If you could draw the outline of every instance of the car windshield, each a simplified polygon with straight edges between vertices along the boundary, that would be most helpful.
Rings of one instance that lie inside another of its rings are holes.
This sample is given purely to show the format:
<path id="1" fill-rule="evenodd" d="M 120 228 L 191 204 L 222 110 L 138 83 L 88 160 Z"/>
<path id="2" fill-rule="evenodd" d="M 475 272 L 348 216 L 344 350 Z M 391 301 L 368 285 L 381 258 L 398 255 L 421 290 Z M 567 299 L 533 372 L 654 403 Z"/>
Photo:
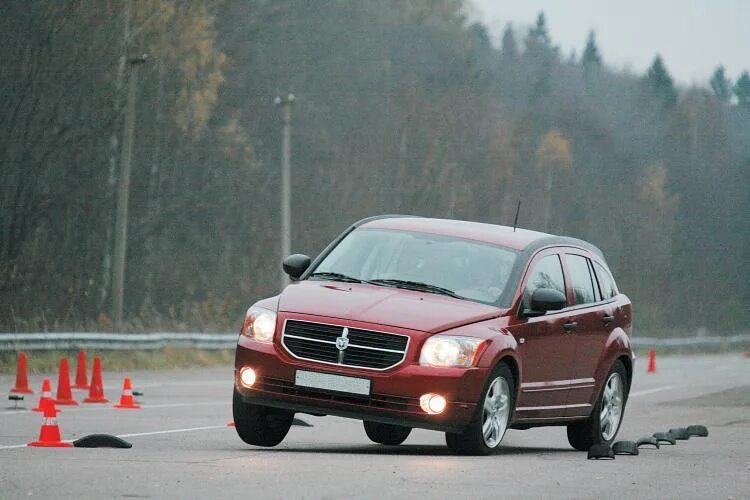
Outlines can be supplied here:
<path id="1" fill-rule="evenodd" d="M 517 254 L 512 250 L 481 242 L 433 234 L 392 230 L 358 229 L 346 236 L 325 258 L 309 277 L 313 279 L 328 279 L 344 281 L 364 281 L 385 286 L 392 286 L 448 295 L 494 305 L 498 301 L 507 285 Z"/>

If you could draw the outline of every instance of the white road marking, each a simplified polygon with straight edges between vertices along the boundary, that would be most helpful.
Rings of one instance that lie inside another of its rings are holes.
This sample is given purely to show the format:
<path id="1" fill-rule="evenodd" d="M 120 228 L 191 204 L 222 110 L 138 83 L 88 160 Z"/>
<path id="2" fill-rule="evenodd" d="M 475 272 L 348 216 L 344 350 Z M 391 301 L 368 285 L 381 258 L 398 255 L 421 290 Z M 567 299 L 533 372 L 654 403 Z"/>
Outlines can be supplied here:
<path id="1" fill-rule="evenodd" d="M 123 438 L 128 438 L 146 436 L 167 434 L 189 432 L 207 430 L 224 429 L 228 428 L 226 424 L 224 425 L 220 425 L 186 428 L 174 429 L 136 433 L 120 434 L 116 437 Z M 27 444 L 23 444 L 19 445 L 12 445 L 0 446 L 0 450 L 26 448 Z M 64 440 L 64 442 L 72 442 L 72 440 Z"/>
<path id="2" fill-rule="evenodd" d="M 210 430 L 223 428 L 227 428 L 226 423 L 225 425 L 215 426 L 209 426 L 189 428 L 176 429 L 157 431 L 137 433 L 123 434 L 118 435 L 119 438 L 124 438 L 155 435 L 176 433 L 189 432 L 204 430 Z"/>
<path id="3" fill-rule="evenodd" d="M 14 445 L 4 446 L 0 446 L 0 450 L 8 449 L 25 448 L 28 446 L 25 444 L 21 444 L 23 445 Z"/>
<path id="4" fill-rule="evenodd" d="M 662 386 L 664 387 L 659 387 L 651 389 L 643 390 L 629 393 L 629 397 L 635 397 L 647 395 L 665 391 L 673 389 L 680 386 Z"/>
<path id="5" fill-rule="evenodd" d="M 177 408 L 184 407 L 230 405 L 231 403 L 225 399 L 220 401 L 210 401 L 186 403 L 152 404 L 143 404 L 142 409 L 165 408 Z M 112 400 L 110 403 L 102 405 L 92 406 L 70 407 L 57 408 L 61 410 L 61 414 L 73 413 L 91 411 L 111 410 L 113 404 L 116 404 L 117 400 Z M 0 412 L 0 415 L 26 415 L 30 414 L 29 410 L 22 410 L 18 410 L 6 411 Z"/>

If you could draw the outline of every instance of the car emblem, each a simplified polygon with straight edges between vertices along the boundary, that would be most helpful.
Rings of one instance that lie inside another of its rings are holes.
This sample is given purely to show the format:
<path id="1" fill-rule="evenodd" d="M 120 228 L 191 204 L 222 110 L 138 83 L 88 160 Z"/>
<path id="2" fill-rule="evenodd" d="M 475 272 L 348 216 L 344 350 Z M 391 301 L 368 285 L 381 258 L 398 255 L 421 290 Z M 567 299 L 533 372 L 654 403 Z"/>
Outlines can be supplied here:
<path id="1" fill-rule="evenodd" d="M 336 346 L 339 350 L 344 351 L 342 350 L 348 349 L 347 348 L 349 344 L 349 339 L 346 337 L 341 336 L 343 337 L 338 337 L 336 340 Z"/>
<path id="2" fill-rule="evenodd" d="M 349 334 L 348 328 L 344 328 L 341 336 L 336 339 L 335 344 L 337 348 L 341 351 L 346 350 L 349 345 L 348 332 Z"/>

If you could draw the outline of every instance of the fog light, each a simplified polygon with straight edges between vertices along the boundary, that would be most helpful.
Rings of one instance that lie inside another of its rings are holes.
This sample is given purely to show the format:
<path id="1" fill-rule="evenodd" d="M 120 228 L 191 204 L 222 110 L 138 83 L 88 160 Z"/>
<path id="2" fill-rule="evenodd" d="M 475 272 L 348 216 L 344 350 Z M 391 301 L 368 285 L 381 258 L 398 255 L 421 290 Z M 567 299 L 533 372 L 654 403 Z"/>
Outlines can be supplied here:
<path id="1" fill-rule="evenodd" d="M 438 414 L 442 413 L 445 409 L 447 404 L 446 399 L 442 396 L 435 394 L 431 393 L 427 393 L 420 397 L 420 405 L 423 411 L 429 414 Z"/>
<path id="2" fill-rule="evenodd" d="M 248 387 L 252 387 L 256 381 L 256 376 L 255 372 L 252 368 L 248 367 L 243 367 L 240 372 L 240 379 L 243 386 Z"/>

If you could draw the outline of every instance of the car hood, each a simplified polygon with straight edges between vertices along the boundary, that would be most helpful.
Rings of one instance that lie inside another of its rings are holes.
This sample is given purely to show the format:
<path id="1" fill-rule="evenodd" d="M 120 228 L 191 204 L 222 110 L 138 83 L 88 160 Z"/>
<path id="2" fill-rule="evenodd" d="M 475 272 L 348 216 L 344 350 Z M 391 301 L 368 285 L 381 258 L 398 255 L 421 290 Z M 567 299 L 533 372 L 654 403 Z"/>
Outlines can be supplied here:
<path id="1" fill-rule="evenodd" d="M 433 333 L 437 333 L 461 326 L 500 316 L 504 313 L 503 309 L 466 300 L 457 299 L 446 296 L 382 286 L 326 281 L 303 281 L 289 284 L 279 297 L 278 311 L 353 320 Z"/>

